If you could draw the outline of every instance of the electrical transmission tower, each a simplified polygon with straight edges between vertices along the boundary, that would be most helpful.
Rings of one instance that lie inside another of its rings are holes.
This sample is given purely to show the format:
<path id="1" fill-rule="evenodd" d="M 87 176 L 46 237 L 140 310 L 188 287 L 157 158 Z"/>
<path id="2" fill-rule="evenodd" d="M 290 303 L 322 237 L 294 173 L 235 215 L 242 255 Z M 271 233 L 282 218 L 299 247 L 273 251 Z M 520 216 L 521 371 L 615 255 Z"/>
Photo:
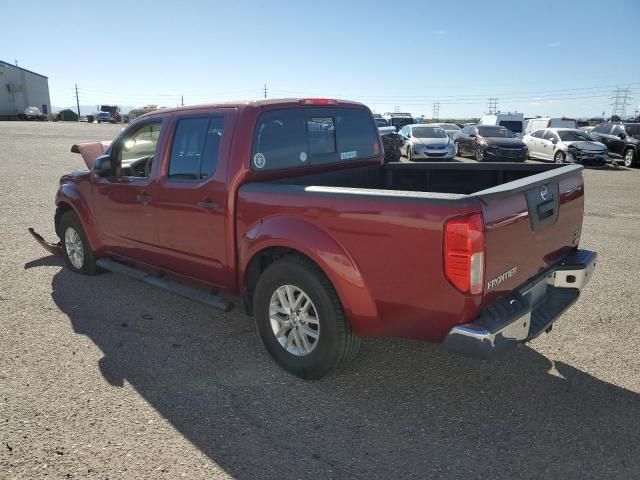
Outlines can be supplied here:
<path id="1" fill-rule="evenodd" d="M 395 107 L 394 105 L 394 111 L 395 113 L 399 113 L 400 109 L 400 107 L 396 105 Z"/>
<path id="2" fill-rule="evenodd" d="M 631 99 L 630 95 L 631 91 L 630 88 L 616 88 L 613 93 L 611 100 L 613 100 L 612 107 L 612 117 L 617 115 L 620 119 L 624 119 L 626 116 L 626 110 L 627 104 L 629 104 Z"/>
<path id="3" fill-rule="evenodd" d="M 440 102 L 433 102 L 433 109 L 432 118 L 437 120 L 439 117 Z"/>
<path id="4" fill-rule="evenodd" d="M 264 98 L 266 99 L 268 95 L 268 92 L 267 85 L 265 82 L 263 90 Z"/>
<path id="5" fill-rule="evenodd" d="M 488 99 L 488 114 L 493 114 L 497 113 L 497 109 L 498 99 L 497 97 L 492 97 Z"/>

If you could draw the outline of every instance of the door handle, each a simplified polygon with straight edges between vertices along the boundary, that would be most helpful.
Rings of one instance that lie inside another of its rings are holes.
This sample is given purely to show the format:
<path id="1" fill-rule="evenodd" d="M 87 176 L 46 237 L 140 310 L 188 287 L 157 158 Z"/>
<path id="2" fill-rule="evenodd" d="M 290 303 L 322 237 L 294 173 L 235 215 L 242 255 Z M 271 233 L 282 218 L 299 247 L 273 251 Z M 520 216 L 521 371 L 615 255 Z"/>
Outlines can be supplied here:
<path id="1" fill-rule="evenodd" d="M 145 193 L 141 193 L 136 196 L 137 200 L 142 203 L 145 204 L 149 203 L 152 197 L 149 195 Z"/>
<path id="2" fill-rule="evenodd" d="M 211 210 L 219 208 L 219 204 L 215 202 L 201 201 L 197 201 L 197 206 L 204 209 L 209 209 Z"/>

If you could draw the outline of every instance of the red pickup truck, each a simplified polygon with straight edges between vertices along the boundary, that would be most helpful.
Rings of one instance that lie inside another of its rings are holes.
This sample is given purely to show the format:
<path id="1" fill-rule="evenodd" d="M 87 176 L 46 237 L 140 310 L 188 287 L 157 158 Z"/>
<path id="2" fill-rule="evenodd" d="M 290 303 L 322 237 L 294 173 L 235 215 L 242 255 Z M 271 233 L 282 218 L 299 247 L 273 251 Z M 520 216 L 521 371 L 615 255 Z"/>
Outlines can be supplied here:
<path id="1" fill-rule="evenodd" d="M 55 226 L 61 251 L 70 270 L 91 275 L 103 270 L 118 272 L 224 310 L 232 309 L 231 297 L 241 296 L 247 313 L 254 316 L 260 336 L 276 363 L 302 378 L 318 378 L 345 364 L 357 352 L 362 336 L 395 336 L 440 342 L 453 351 L 485 358 L 542 334 L 576 300 L 595 268 L 596 253 L 578 249 L 584 209 L 582 165 L 487 163 L 385 163 L 382 143 L 372 114 L 363 104 L 327 99 L 288 99 L 176 108 L 147 113 L 126 128 L 113 142 L 73 145 L 72 151 L 82 153 L 90 170 L 62 176 L 56 198 Z"/>

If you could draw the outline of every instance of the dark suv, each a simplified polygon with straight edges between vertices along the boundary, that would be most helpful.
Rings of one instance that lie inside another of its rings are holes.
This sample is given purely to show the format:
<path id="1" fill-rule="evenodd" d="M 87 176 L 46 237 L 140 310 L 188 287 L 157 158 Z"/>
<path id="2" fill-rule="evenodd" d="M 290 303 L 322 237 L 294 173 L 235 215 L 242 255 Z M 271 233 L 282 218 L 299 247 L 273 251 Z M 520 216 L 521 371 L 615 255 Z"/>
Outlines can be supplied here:
<path id="1" fill-rule="evenodd" d="M 621 156 L 626 167 L 638 166 L 638 161 L 640 150 L 640 123 L 614 123 L 609 122 L 602 123 L 593 128 L 589 133 L 594 139 L 606 145 L 610 153 Z"/>

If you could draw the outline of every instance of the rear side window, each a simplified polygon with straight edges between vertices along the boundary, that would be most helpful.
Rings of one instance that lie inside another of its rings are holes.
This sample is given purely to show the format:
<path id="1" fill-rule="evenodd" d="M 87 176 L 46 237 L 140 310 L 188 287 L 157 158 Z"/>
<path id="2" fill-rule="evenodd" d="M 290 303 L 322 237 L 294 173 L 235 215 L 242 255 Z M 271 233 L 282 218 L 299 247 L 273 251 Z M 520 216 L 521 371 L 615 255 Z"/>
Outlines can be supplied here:
<path id="1" fill-rule="evenodd" d="M 175 132 L 171 153 L 168 176 L 173 179 L 199 180 L 212 176 L 217 166 L 219 151 L 224 125 L 224 117 L 218 116 L 216 117 L 190 118 L 179 120 Z"/>
<path id="2" fill-rule="evenodd" d="M 253 170 L 269 170 L 330 163 L 369 158 L 380 155 L 377 129 L 368 112 L 364 110 L 344 108 L 295 108 L 270 111 L 260 114 L 254 135 L 251 166 Z"/>

